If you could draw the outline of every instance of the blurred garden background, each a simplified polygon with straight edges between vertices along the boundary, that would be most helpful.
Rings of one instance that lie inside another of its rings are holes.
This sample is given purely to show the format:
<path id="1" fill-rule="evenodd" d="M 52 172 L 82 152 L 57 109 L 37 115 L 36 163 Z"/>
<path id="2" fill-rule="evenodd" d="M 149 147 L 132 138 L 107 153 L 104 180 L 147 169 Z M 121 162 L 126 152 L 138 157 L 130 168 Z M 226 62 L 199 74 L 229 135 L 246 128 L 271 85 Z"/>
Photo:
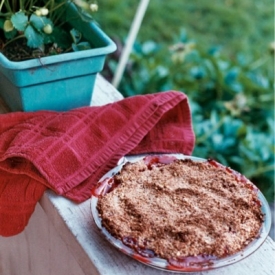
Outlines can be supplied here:
<path id="1" fill-rule="evenodd" d="M 177 90 L 186 93 L 191 105 L 194 129 L 196 134 L 196 145 L 193 155 L 205 158 L 213 158 L 241 172 L 254 182 L 262 191 L 269 201 L 274 201 L 274 49 L 274 0 L 223 0 L 203 1 L 195 0 L 191 1 L 181 0 L 151 0 L 147 10 L 139 32 L 131 55 L 118 90 L 123 93 L 125 97 L 140 94 L 153 93 L 168 90 Z M 139 0 L 124 1 L 116 0 L 98 1 L 100 11 L 96 14 L 95 19 L 107 33 L 117 42 L 118 48 L 115 54 L 109 57 L 103 75 L 111 80 L 117 65 L 118 59 L 125 41 L 138 5 Z"/>

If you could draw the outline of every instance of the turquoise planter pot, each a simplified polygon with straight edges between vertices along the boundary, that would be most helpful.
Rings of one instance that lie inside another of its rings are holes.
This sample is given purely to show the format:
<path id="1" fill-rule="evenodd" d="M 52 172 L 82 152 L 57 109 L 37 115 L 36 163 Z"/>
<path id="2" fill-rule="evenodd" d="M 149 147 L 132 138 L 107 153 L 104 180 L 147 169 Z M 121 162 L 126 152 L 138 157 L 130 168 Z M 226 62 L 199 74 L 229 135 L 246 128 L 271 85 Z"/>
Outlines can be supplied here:
<path id="1" fill-rule="evenodd" d="M 79 19 L 69 22 L 72 26 L 80 31 L 87 41 L 92 45 L 93 49 L 83 51 L 67 53 L 63 54 L 24 61 L 17 62 L 9 61 L 4 55 L 0 53 L 0 95 L 8 105 L 12 111 L 26 111 L 49 110 L 64 111 L 83 106 L 88 106 L 91 100 L 96 76 L 103 68 L 106 57 L 106 55 L 115 51 L 116 47 L 115 43 L 93 22 L 86 22 Z M 74 6 L 71 6 L 66 15 L 67 18 L 76 18 L 76 12 Z"/>

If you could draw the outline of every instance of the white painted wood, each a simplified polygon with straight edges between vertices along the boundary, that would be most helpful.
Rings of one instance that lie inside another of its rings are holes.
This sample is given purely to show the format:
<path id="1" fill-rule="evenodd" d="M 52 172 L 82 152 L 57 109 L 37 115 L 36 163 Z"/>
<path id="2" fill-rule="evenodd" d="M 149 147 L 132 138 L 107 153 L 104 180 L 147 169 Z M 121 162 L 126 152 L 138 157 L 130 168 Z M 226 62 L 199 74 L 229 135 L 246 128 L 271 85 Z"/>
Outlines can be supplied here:
<path id="1" fill-rule="evenodd" d="M 55 228 L 39 204 L 38 204 L 34 213 L 26 229 L 18 235 L 8 238 L 0 237 L 0 274 L 3 275 L 73 275 L 85 275 L 82 269 L 71 253 L 66 244 L 60 237 Z"/>
<path id="2" fill-rule="evenodd" d="M 90 200 L 77 204 L 63 197 L 54 194 L 54 192 L 47 190 L 43 196 L 32 217 L 29 224 L 24 232 L 16 236 L 8 238 L 0 237 L 0 275 L 7 275 L 109 275 L 148 275 L 175 274 L 175 273 L 160 271 L 144 265 L 119 252 L 106 241 L 97 228 L 92 218 L 90 206 Z M 241 261 L 230 266 L 219 269 L 214 271 L 193 273 L 195 275 L 209 274 L 214 275 L 275 275 L 275 243 L 269 236 L 264 244 L 252 255 Z M 99 75 L 96 81 L 95 91 L 92 102 L 93 105 L 100 105 L 122 99 L 122 96 L 116 91 L 112 85 L 107 82 Z M 6 112 L 5 108 L 0 108 L 0 112 Z"/>
<path id="3" fill-rule="evenodd" d="M 51 191 L 47 191 L 40 202 L 42 207 L 53 222 L 58 232 L 63 232 L 61 237 L 70 249 L 75 258 L 82 267 L 85 274 L 91 274 L 95 267 L 99 274 L 106 275 L 139 275 L 176 274 L 174 273 L 157 270 L 146 266 L 121 253 L 109 244 L 101 234 L 97 228 L 92 218 L 90 206 L 90 199 L 80 204 L 75 204 L 64 198 L 56 195 Z M 275 243 L 269 236 L 265 243 L 253 254 L 247 258 L 233 265 L 213 271 L 209 274 L 214 275 L 268 275 L 275 274 Z M 206 274 L 206 272 L 192 273 L 195 275 Z"/>
<path id="4" fill-rule="evenodd" d="M 108 82 L 100 75 L 97 75 L 96 81 L 95 84 L 94 93 L 92 99 L 91 105 L 96 106 L 98 106 L 117 101 L 123 99 L 123 96 Z"/>

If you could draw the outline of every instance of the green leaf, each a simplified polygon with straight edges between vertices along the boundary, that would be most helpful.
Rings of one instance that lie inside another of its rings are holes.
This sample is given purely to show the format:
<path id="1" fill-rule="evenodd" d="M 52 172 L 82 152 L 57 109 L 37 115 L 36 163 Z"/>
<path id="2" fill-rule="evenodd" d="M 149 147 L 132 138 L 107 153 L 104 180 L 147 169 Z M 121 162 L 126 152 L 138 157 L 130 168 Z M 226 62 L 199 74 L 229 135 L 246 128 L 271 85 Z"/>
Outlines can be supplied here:
<path id="1" fill-rule="evenodd" d="M 91 45 L 87 42 L 82 42 L 78 44 L 73 43 L 72 45 L 72 49 L 75 51 L 79 51 L 91 49 Z"/>
<path id="2" fill-rule="evenodd" d="M 34 14 L 32 14 L 30 18 L 30 21 L 32 25 L 37 31 L 41 31 L 42 33 L 43 28 L 48 24 L 52 26 L 53 28 L 53 24 L 52 22 L 49 18 L 42 16 L 38 16 Z"/>
<path id="3" fill-rule="evenodd" d="M 82 37 L 82 35 L 78 30 L 74 29 L 73 28 L 70 32 L 72 38 L 74 43 L 76 44 L 79 43 Z"/>
<path id="4" fill-rule="evenodd" d="M 0 29 L 3 29 L 5 20 L 4 18 L 0 18 Z"/>
<path id="5" fill-rule="evenodd" d="M 26 38 L 27 38 L 27 45 L 32 48 L 37 48 L 43 45 L 43 35 L 39 34 L 30 24 L 26 29 L 24 33 Z"/>
<path id="6" fill-rule="evenodd" d="M 18 12 L 13 15 L 12 14 L 11 20 L 15 28 L 19 31 L 24 31 L 28 23 L 28 17 L 24 14 L 25 13 L 21 11 L 19 12 Z"/>
<path id="7" fill-rule="evenodd" d="M 44 35 L 44 38 L 45 44 L 50 43 L 56 43 L 58 47 L 63 48 L 61 49 L 66 49 L 70 48 L 72 43 L 72 39 L 69 33 L 66 31 L 58 27 L 56 27 L 53 29 L 53 33 L 49 35 Z"/>
<path id="8" fill-rule="evenodd" d="M 77 5 L 74 6 L 77 8 L 78 15 L 81 19 L 82 20 L 85 22 L 91 22 L 92 18 L 93 19 L 92 15 L 88 13 L 82 8 Z"/>
<path id="9" fill-rule="evenodd" d="M 17 34 L 18 33 L 16 29 L 11 30 L 13 31 L 8 32 L 4 32 L 5 36 L 5 38 L 10 39 L 14 38 Z"/>
<path id="10" fill-rule="evenodd" d="M 11 39 L 15 37 L 17 33 L 17 30 L 15 28 L 11 31 L 7 32 L 4 31 L 5 38 L 7 39 Z M 0 29 L 3 29 L 4 27 L 4 22 L 7 20 L 4 18 L 0 18 Z"/>

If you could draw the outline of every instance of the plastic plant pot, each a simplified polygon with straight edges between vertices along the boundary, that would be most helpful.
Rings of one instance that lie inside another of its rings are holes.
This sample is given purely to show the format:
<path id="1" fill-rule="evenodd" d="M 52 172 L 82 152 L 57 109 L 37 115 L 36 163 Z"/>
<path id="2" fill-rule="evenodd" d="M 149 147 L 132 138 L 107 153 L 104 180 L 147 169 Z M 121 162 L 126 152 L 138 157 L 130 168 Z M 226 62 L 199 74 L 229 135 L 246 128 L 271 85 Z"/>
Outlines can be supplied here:
<path id="1" fill-rule="evenodd" d="M 106 55 L 115 51 L 116 47 L 115 43 L 99 28 L 95 22 L 85 22 L 76 16 L 76 10 L 74 6 L 70 5 L 65 14 L 66 18 L 78 18 L 73 20 L 69 20 L 71 26 L 80 31 L 85 39 L 91 44 L 92 48 L 87 50 L 75 52 L 64 53 L 57 55 L 16 62 L 8 60 L 4 55 L 0 53 L 0 95 L 12 111 L 30 111 L 45 110 L 66 111 L 71 109 L 90 105 L 96 76 L 103 68 L 106 57 Z"/>

